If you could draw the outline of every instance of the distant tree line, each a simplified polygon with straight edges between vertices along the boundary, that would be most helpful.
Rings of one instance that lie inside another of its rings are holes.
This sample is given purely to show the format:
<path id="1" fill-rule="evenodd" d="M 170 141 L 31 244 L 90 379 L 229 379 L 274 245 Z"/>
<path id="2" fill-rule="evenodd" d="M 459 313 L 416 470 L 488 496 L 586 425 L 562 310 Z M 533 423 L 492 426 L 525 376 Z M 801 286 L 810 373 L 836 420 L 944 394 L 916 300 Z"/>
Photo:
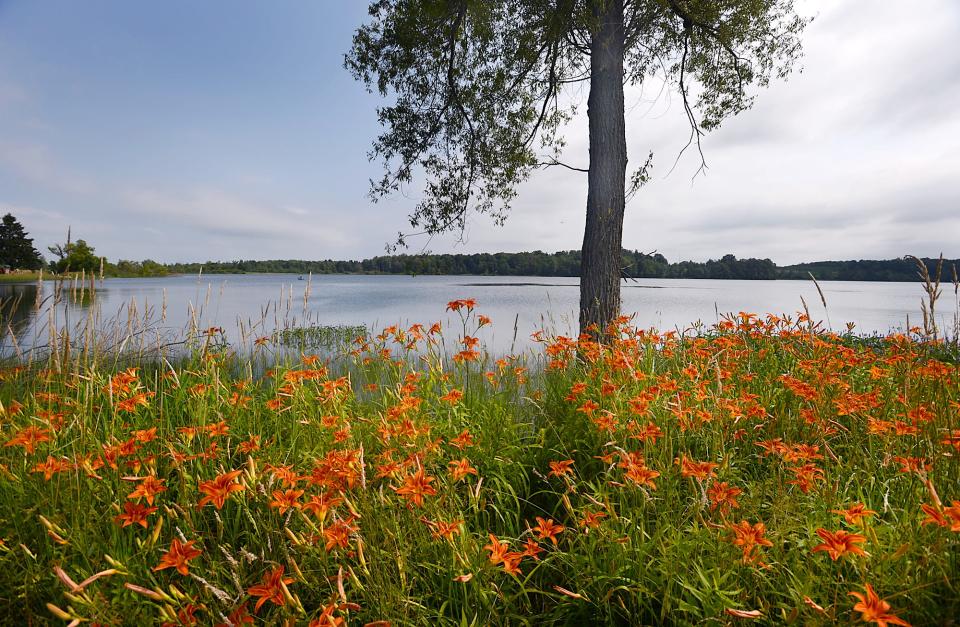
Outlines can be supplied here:
<path id="1" fill-rule="evenodd" d="M 552 253 L 534 251 L 517 253 L 437 254 L 379 256 L 359 261 L 325 260 L 319 261 L 286 260 L 217 262 L 168 264 L 167 269 L 172 273 L 197 274 L 202 268 L 204 273 L 237 273 L 258 272 L 332 274 L 384 274 L 576 277 L 580 272 L 580 251 L 563 251 Z M 662 254 L 623 250 L 621 266 L 624 278 L 710 278 L 733 279 L 776 279 L 776 266 L 770 259 L 738 259 L 732 255 L 702 263 L 684 262 L 671 264 Z"/>
<path id="2" fill-rule="evenodd" d="M 387 255 L 361 260 L 242 260 L 226 262 L 184 263 L 167 264 L 164 269 L 175 274 L 211 273 L 380 274 L 510 276 L 577 277 L 580 271 L 580 251 L 563 251 L 552 253 L 534 251 L 514 253 Z M 917 281 L 916 263 L 906 259 L 813 262 L 780 267 L 769 259 L 739 259 L 731 254 L 704 262 L 686 261 L 671 263 L 662 254 L 623 250 L 621 267 L 624 278 L 728 279 L 753 280 L 794 279 L 809 280 L 811 272 L 817 280 L 882 281 Z M 960 260 L 945 260 L 943 281 L 948 283 L 952 278 L 952 267 L 960 268 Z M 924 259 L 933 274 L 938 260 Z"/>
<path id="3" fill-rule="evenodd" d="M 114 263 L 96 255 L 94 248 L 82 239 L 72 240 L 68 229 L 66 242 L 47 247 L 54 259 L 47 263 L 33 245 L 33 240 L 15 217 L 8 213 L 0 219 L 0 271 L 37 270 L 43 267 L 56 274 L 87 273 L 115 277 L 144 277 L 204 273 L 385 274 L 576 277 L 581 269 L 581 251 L 456 254 L 385 255 L 362 260 L 243 260 L 220 262 L 163 264 L 149 259 L 141 261 L 120 260 Z M 769 259 L 739 259 L 731 254 L 704 262 L 686 261 L 671 263 L 663 255 L 623 249 L 621 253 L 621 275 L 626 278 L 725 279 L 754 280 L 792 279 L 808 280 L 811 274 L 818 280 L 877 281 L 895 281 L 912 282 L 918 280 L 915 261 L 904 258 L 881 260 L 820 261 L 779 267 Z M 947 284 L 955 279 L 960 260 L 944 259 L 942 280 Z M 925 258 L 931 276 L 935 276 L 938 260 Z"/>
<path id="4" fill-rule="evenodd" d="M 817 280 L 863 281 L 913 282 L 918 280 L 917 267 L 916 262 L 910 259 L 901 258 L 885 260 L 868 260 L 826 261 L 797 264 L 778 268 L 777 279 L 809 279 L 811 273 Z M 942 280 L 945 284 L 951 282 L 960 270 L 960 259 L 944 259 Z M 921 259 L 927 266 L 931 276 L 935 275 L 939 260 L 930 258 Z"/>

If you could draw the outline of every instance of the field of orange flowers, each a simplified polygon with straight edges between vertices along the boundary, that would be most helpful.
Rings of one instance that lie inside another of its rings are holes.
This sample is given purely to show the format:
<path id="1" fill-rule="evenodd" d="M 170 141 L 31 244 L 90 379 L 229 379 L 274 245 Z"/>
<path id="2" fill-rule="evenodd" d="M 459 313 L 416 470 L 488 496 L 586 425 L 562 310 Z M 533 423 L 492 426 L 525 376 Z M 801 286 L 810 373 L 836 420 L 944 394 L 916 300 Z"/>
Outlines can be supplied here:
<path id="1" fill-rule="evenodd" d="M 537 354 L 496 358 L 483 352 L 475 332 L 490 323 L 468 299 L 448 305 L 464 319 L 455 351 L 440 350 L 440 326 L 391 327 L 337 355 L 278 359 L 263 370 L 257 356 L 207 348 L 177 363 L 61 362 L 40 367 L 11 364 L 0 372 L 0 623 L 21 625 L 233 625 L 768 624 L 954 624 L 960 608 L 960 367 L 944 347 L 904 336 L 860 340 L 821 332 L 806 319 L 740 314 L 694 336 L 635 329 L 625 319 L 606 344 L 543 334 Z M 254 350 L 270 349 L 265 337 Z"/>

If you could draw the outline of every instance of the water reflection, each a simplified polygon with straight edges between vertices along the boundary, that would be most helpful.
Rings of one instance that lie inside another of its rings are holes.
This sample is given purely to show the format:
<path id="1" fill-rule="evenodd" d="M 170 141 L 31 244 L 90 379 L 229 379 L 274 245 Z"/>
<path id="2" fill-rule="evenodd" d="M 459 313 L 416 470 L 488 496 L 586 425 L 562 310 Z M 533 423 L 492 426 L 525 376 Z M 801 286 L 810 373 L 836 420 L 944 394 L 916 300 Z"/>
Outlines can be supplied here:
<path id="1" fill-rule="evenodd" d="M 6 284 L 0 286 L 0 321 L 3 325 L 2 334 L 4 347 L 11 339 L 22 345 L 39 308 L 39 297 L 40 292 L 36 284 Z"/>

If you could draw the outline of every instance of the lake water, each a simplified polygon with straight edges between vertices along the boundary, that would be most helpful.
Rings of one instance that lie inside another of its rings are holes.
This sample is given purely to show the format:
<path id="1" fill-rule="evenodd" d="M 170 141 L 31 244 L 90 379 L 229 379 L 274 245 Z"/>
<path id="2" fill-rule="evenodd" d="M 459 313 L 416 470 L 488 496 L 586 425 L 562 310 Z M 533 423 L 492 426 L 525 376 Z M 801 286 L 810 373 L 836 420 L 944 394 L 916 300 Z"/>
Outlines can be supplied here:
<path id="1" fill-rule="evenodd" d="M 373 331 L 392 324 L 444 322 L 447 329 L 460 330 L 459 317 L 445 310 L 446 302 L 459 298 L 477 299 L 477 312 L 489 316 L 494 324 L 479 335 L 495 353 L 529 348 L 531 332 L 543 328 L 570 335 L 576 332 L 579 291 L 577 278 L 519 277 L 326 275 L 303 279 L 287 274 L 190 276 L 142 279 L 108 279 L 97 283 L 94 297 L 73 297 L 69 284 L 63 284 L 61 302 L 51 316 L 53 284 L 45 281 L 39 293 L 36 285 L 0 285 L 6 317 L 14 317 L 17 343 L 21 348 L 47 343 L 51 324 L 61 327 L 92 321 L 98 327 L 134 329 L 145 326 L 173 337 L 193 320 L 201 328 L 221 326 L 232 343 L 272 333 L 275 329 L 300 324 L 365 325 Z M 922 292 L 919 283 L 821 282 L 827 304 L 825 310 L 813 282 L 644 279 L 623 284 L 623 312 L 634 315 L 637 326 L 683 329 L 698 321 L 709 325 L 718 321 L 720 314 L 747 311 L 756 313 L 797 314 L 805 299 L 812 317 L 841 332 L 850 321 L 861 334 L 885 333 L 919 323 Z M 954 314 L 952 288 L 941 299 L 945 322 Z M 9 353 L 12 343 L 8 332 L 2 346 Z"/>

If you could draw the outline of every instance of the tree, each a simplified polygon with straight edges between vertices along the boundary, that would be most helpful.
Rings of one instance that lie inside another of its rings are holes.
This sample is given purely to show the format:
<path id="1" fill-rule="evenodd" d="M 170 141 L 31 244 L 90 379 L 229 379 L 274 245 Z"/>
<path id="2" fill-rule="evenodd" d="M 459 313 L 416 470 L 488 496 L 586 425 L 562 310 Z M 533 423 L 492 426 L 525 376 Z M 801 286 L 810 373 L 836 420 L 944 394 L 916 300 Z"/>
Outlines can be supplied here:
<path id="1" fill-rule="evenodd" d="M 687 147 L 696 147 L 704 167 L 700 136 L 753 104 L 750 87 L 767 85 L 772 77 L 786 77 L 800 53 L 799 35 L 808 21 L 795 14 L 793 0 L 375 0 L 369 6 L 370 21 L 357 30 L 344 64 L 354 76 L 392 102 L 377 109 L 383 132 L 375 139 L 370 156 L 383 161 L 384 176 L 370 185 L 374 201 L 422 179 L 425 192 L 409 217 L 411 226 L 429 235 L 464 227 L 469 210 L 489 214 L 500 224 L 506 217 L 517 186 L 538 167 L 559 166 L 588 173 L 586 224 L 582 248 L 580 329 L 603 328 L 619 313 L 622 229 L 626 199 L 648 180 L 653 154 L 631 176 L 628 188 L 624 109 L 624 83 L 637 84 L 657 73 L 677 89 L 691 129 Z M 589 168 L 583 170 L 558 161 L 563 140 L 558 130 L 573 112 L 561 106 L 559 96 L 564 85 L 588 80 Z M 403 245 L 406 237 L 400 233 L 396 244 Z"/>
<path id="2" fill-rule="evenodd" d="M 49 247 L 50 252 L 59 257 L 57 261 L 51 263 L 51 269 L 59 274 L 85 271 L 89 273 L 96 272 L 101 266 L 101 258 L 94 254 L 95 249 L 81 239 L 71 243 L 68 235 L 68 241 L 64 244 L 58 244 Z"/>
<path id="3" fill-rule="evenodd" d="M 6 213 L 0 222 L 0 266 L 12 269 L 38 270 L 43 266 L 43 260 L 40 254 L 33 245 L 33 239 L 28 237 L 24 228 L 12 214 Z"/>

